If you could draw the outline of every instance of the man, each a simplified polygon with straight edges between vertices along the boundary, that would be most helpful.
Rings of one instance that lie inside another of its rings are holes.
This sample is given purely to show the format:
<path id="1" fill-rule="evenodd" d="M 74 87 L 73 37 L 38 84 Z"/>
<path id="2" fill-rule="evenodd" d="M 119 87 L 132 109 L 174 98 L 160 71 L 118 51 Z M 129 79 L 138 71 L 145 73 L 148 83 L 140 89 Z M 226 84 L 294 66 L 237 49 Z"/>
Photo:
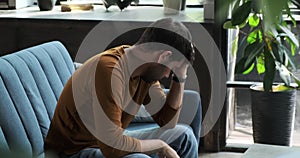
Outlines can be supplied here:
<path id="1" fill-rule="evenodd" d="M 45 146 L 46 154 L 50 155 L 53 151 L 61 157 L 68 157 L 72 158 L 83 157 L 90 157 L 101 158 L 104 156 L 108 158 L 117 158 L 122 157 L 127 158 L 157 156 L 161 158 L 197 158 L 198 150 L 196 139 L 190 129 L 184 126 L 176 125 L 180 113 L 185 80 L 187 76 L 188 65 L 194 61 L 194 50 L 191 40 L 191 35 L 187 28 L 181 23 L 169 18 L 165 18 L 155 22 L 147 28 L 137 43 L 132 46 L 121 46 L 110 49 L 91 58 L 87 61 L 74 73 L 65 86 L 63 91 L 58 101 L 54 116 L 47 136 L 45 142 Z M 139 109 L 142 103 L 160 127 L 156 128 L 141 130 L 137 132 L 125 130 Z M 159 80 L 169 76 L 173 71 L 173 77 L 168 95 L 166 96 L 159 84 Z"/>

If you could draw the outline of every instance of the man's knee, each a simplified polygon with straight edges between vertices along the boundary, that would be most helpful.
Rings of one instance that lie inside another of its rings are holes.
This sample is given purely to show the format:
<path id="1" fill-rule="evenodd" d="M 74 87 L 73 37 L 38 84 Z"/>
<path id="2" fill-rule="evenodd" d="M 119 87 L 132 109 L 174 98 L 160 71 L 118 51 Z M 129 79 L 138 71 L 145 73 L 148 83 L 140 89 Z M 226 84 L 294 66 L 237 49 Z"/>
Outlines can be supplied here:
<path id="1" fill-rule="evenodd" d="M 193 144 L 194 145 L 198 144 L 197 143 L 197 141 L 194 134 L 192 129 L 190 128 L 186 128 L 185 132 L 182 134 L 185 138 L 186 136 L 187 141 Z"/>
<path id="2" fill-rule="evenodd" d="M 180 134 L 181 132 L 180 136 L 183 136 L 189 138 L 187 139 L 191 139 L 191 141 L 195 141 L 193 140 L 197 141 L 195 139 L 195 135 L 192 129 L 193 128 L 188 127 L 190 126 L 184 125 L 177 125 L 175 128 L 180 131 L 181 131 Z"/>
<path id="3" fill-rule="evenodd" d="M 173 142 L 169 144 L 178 154 L 180 157 L 187 158 L 197 158 L 198 156 L 198 144 L 192 129 L 187 126 L 180 136 L 174 141 Z"/>
<path id="4" fill-rule="evenodd" d="M 188 147 L 192 149 L 198 148 L 198 144 L 192 129 L 190 127 L 182 125 L 179 125 L 175 127 L 178 128 L 181 132 L 179 136 L 178 134 L 178 138 L 171 143 L 171 144 L 179 147 L 183 145 L 183 146 Z"/>

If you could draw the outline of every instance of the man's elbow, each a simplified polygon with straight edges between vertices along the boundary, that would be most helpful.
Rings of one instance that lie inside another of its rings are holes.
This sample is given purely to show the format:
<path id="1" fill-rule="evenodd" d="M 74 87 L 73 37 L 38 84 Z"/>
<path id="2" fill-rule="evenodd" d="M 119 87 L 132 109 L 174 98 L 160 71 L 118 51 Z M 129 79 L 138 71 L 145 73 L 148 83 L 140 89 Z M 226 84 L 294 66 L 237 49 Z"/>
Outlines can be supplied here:
<path id="1" fill-rule="evenodd" d="M 167 129 L 171 129 L 176 127 L 178 120 L 178 118 L 175 118 L 166 120 L 158 117 L 153 117 L 153 118 L 160 127 L 160 128 Z"/>

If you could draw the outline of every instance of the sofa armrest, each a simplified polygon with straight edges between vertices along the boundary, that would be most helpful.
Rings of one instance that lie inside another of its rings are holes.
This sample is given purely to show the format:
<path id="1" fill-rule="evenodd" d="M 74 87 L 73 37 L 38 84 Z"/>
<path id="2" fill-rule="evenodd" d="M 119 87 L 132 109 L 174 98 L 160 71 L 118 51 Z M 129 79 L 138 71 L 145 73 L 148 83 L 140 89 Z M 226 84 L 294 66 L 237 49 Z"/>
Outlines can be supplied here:
<path id="1" fill-rule="evenodd" d="M 83 63 L 73 62 L 75 70 L 77 70 L 82 64 Z"/>
<path id="2" fill-rule="evenodd" d="M 182 109 L 179 118 L 178 123 L 182 123 L 190 125 L 193 130 L 194 133 L 198 143 L 199 143 L 200 139 L 200 135 L 202 119 L 202 112 L 201 99 L 199 93 L 195 91 L 190 90 L 186 90 L 185 89 L 183 98 Z"/>

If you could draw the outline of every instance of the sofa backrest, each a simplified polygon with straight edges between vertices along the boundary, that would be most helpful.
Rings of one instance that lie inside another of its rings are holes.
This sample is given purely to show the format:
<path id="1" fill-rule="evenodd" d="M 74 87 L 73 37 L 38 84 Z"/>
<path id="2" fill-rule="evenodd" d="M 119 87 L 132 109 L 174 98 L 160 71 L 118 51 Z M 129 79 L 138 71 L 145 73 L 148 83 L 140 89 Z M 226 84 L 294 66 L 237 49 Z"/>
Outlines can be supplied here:
<path id="1" fill-rule="evenodd" d="M 15 53 L 0 57 L 0 153 L 4 153 L 7 150 L 17 153 L 22 153 L 22 157 L 43 157 L 43 152 L 44 140 L 48 131 L 51 119 L 53 116 L 56 104 L 59 97 L 65 84 L 73 72 L 75 71 L 73 63 L 67 50 L 60 42 L 54 41 L 22 50 Z"/>

